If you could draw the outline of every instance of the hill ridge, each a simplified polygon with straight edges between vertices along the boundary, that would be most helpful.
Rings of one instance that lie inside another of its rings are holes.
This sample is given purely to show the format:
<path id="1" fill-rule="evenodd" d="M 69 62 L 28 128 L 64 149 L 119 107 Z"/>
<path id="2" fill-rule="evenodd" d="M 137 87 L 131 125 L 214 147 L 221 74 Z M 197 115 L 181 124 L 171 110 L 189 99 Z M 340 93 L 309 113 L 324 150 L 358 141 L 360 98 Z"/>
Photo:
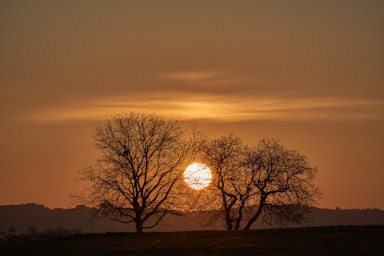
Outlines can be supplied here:
<path id="1" fill-rule="evenodd" d="M 130 224 L 124 224 L 105 219 L 92 217 L 94 209 L 81 205 L 69 209 L 57 208 L 48 208 L 42 204 L 30 203 L 15 205 L 0 205 L 0 231 L 5 233 L 13 228 L 17 234 L 26 233 L 32 226 L 40 231 L 58 227 L 70 230 L 80 230 L 84 233 L 126 232 L 134 231 L 134 226 Z M 376 208 L 368 209 L 343 209 L 339 208 L 333 209 L 319 208 L 311 207 L 312 221 L 301 225 L 289 225 L 289 227 L 325 226 L 348 225 L 384 225 L 384 211 Z M 221 230 L 225 228 L 219 224 L 211 225 L 209 227 L 200 225 L 203 217 L 197 213 L 184 216 L 168 216 L 156 227 L 148 231 L 183 231 L 206 230 Z M 260 223 L 256 223 L 253 229 L 268 228 L 276 228 L 277 226 L 264 226 Z"/>

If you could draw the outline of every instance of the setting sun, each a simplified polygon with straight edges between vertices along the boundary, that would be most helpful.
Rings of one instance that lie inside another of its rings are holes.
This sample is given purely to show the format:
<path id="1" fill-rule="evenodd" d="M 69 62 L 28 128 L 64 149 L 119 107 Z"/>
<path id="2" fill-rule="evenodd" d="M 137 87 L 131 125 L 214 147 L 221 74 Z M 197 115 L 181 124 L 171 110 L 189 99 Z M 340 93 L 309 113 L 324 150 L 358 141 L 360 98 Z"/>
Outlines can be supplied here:
<path id="1" fill-rule="evenodd" d="M 188 186 L 192 188 L 192 189 L 199 190 L 204 188 L 208 186 L 210 183 L 212 179 L 212 174 L 210 169 L 205 164 L 197 163 L 193 163 L 186 168 L 184 172 L 184 180 Z"/>

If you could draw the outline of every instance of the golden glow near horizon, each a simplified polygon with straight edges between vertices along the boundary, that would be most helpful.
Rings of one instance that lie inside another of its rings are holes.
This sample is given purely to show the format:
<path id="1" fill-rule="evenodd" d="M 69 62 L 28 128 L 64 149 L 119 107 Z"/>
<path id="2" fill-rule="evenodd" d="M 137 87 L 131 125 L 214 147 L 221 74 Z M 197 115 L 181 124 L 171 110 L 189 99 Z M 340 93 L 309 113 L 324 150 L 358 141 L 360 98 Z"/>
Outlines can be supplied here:
<path id="1" fill-rule="evenodd" d="M 210 183 L 212 179 L 212 173 L 210 169 L 205 164 L 197 163 L 193 163 L 188 166 L 185 170 L 183 175 L 185 183 L 191 188 L 196 190 L 200 190 L 207 187 Z"/>

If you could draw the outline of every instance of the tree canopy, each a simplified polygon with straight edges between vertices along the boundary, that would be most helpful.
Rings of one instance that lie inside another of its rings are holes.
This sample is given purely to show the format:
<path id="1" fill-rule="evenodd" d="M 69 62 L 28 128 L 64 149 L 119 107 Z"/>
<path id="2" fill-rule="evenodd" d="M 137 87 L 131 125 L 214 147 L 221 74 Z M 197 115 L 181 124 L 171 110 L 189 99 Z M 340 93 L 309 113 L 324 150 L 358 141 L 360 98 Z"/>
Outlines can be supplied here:
<path id="1" fill-rule="evenodd" d="M 120 222 L 135 223 L 137 232 L 156 226 L 166 214 L 173 210 L 176 194 L 172 192 L 177 182 L 179 182 L 185 165 L 194 154 L 194 146 L 191 138 L 179 125 L 177 120 L 167 120 L 156 115 L 138 114 L 132 113 L 127 115 L 117 115 L 108 120 L 101 126 L 97 128 L 94 138 L 96 147 L 102 155 L 95 166 L 84 169 L 81 174 L 82 178 L 88 182 L 89 186 L 84 197 L 87 202 L 96 206 L 99 214 Z"/>
<path id="2" fill-rule="evenodd" d="M 97 128 L 94 136 L 95 144 L 101 155 L 96 164 L 81 170 L 81 178 L 88 183 L 84 194 L 79 197 L 84 204 L 95 206 L 98 214 L 123 223 L 134 223 L 138 232 L 154 227 L 169 213 L 180 213 L 180 209 L 188 210 L 188 206 L 195 204 L 189 210 L 195 209 L 199 202 L 203 202 L 201 210 L 216 215 L 208 220 L 223 219 L 227 230 L 251 229 L 252 225 L 259 219 L 269 222 L 290 223 L 299 223 L 306 219 L 309 207 L 315 204 L 321 193 L 313 181 L 318 169 L 309 164 L 307 157 L 296 150 L 286 148 L 278 140 L 262 139 L 256 146 L 250 146 L 242 142 L 241 138 L 231 134 L 217 138 L 205 137 L 195 130 L 191 131 L 181 127 L 177 120 L 169 120 L 153 114 L 132 113 L 113 116 Z M 195 161 L 201 161 L 212 170 L 212 182 L 205 190 L 204 198 L 200 193 L 187 188 L 186 182 L 183 182 L 183 174 L 185 167 Z"/>

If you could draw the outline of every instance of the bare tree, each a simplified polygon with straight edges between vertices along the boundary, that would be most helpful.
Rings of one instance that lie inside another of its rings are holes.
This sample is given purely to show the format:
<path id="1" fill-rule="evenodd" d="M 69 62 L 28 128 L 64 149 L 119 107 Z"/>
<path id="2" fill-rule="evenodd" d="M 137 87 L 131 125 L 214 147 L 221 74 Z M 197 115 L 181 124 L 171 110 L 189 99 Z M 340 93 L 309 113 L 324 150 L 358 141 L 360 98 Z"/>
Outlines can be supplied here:
<path id="1" fill-rule="evenodd" d="M 319 190 L 314 183 L 314 179 L 317 169 L 310 166 L 305 156 L 297 151 L 286 148 L 276 140 L 262 139 L 256 147 L 250 148 L 242 143 L 240 138 L 231 135 L 209 140 L 203 146 L 203 159 L 210 167 L 214 175 L 211 202 L 218 202 L 220 210 L 211 212 L 222 216 L 227 230 L 236 230 L 243 229 L 248 230 L 261 216 L 263 221 L 284 224 L 289 222 L 300 223 L 307 217 L 309 208 L 321 194 Z"/>
<path id="2" fill-rule="evenodd" d="M 243 210 L 248 200 L 253 194 L 252 179 L 251 172 L 245 174 L 246 169 L 242 167 L 242 160 L 244 157 L 244 146 L 240 138 L 230 135 L 216 139 L 208 140 L 203 147 L 203 158 L 212 170 L 214 179 L 213 182 L 213 193 L 220 205 L 221 211 L 211 211 L 214 213 L 223 214 L 227 231 L 228 230 L 238 230 L 243 217 Z"/>
<path id="3" fill-rule="evenodd" d="M 81 173 L 82 178 L 89 186 L 81 198 L 86 204 L 95 206 L 98 214 L 123 223 L 134 223 L 138 232 L 154 227 L 162 220 L 165 215 L 171 212 L 177 202 L 177 195 L 173 193 L 176 186 L 179 181 L 188 160 L 194 156 L 195 140 L 186 133 L 175 120 L 167 120 L 155 115 L 151 115 L 130 113 L 126 115 L 116 115 L 106 121 L 104 125 L 97 128 L 94 138 L 96 147 L 101 153 L 101 157 L 95 166 L 85 168 Z"/>
<path id="4" fill-rule="evenodd" d="M 256 195 L 257 199 L 253 213 L 244 228 L 245 230 L 249 230 L 254 222 L 264 213 L 264 217 L 276 220 L 282 223 L 291 222 L 300 224 L 307 215 L 308 211 L 308 207 L 312 205 L 321 194 L 318 188 L 314 183 L 314 179 L 317 169 L 310 166 L 305 155 L 299 153 L 298 151 L 285 148 L 282 144 L 275 140 L 262 139 L 256 148 L 248 150 L 246 154 L 245 165 L 252 173 L 253 185 L 258 191 Z"/>

